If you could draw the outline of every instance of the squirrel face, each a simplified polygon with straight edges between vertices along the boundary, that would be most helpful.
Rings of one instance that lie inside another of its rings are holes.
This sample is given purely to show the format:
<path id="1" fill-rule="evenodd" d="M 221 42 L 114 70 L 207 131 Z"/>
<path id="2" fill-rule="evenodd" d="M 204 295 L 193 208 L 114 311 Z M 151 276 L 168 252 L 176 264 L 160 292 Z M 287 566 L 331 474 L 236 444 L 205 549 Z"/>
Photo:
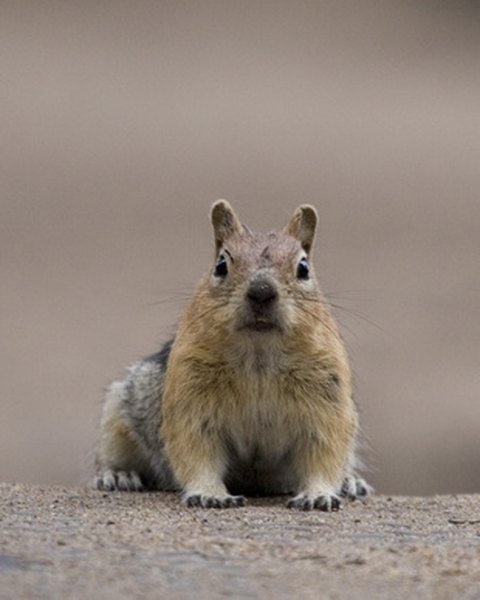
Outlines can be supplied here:
<path id="1" fill-rule="evenodd" d="M 215 238 L 215 260 L 208 281 L 208 293 L 218 306 L 217 319 L 221 315 L 232 331 L 240 331 L 254 335 L 264 335 L 270 333 L 285 333 L 302 318 L 307 319 L 312 312 L 312 301 L 319 301 L 319 290 L 310 258 L 317 220 L 316 210 L 307 205 L 301 206 L 296 210 L 287 226 L 283 230 L 266 234 L 254 233 L 241 224 L 228 202 L 221 200 L 214 204 L 211 215 Z"/>

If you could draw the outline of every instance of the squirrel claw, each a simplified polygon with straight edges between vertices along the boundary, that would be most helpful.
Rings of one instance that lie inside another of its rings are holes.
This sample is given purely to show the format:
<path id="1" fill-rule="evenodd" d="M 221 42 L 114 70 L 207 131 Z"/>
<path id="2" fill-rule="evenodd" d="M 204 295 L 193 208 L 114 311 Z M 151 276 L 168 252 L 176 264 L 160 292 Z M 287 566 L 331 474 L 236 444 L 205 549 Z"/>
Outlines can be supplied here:
<path id="1" fill-rule="evenodd" d="M 184 497 L 183 502 L 189 507 L 214 508 L 220 509 L 221 508 L 227 508 L 244 506 L 246 502 L 246 498 L 243 496 L 237 496 L 227 495 L 221 498 L 199 494 L 193 494 Z"/>
<path id="2" fill-rule="evenodd" d="M 339 497 L 335 495 L 321 495 L 316 497 L 303 494 L 299 494 L 287 502 L 287 508 L 295 508 L 306 511 L 316 509 L 327 512 L 338 511 L 341 507 L 341 501 Z"/>

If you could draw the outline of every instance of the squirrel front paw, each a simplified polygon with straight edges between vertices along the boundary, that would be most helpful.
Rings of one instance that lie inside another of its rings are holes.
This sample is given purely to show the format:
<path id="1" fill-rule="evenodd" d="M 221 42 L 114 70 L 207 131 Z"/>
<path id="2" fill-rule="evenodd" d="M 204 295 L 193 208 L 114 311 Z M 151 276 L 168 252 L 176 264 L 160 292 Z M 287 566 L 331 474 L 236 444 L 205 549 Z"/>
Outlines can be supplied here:
<path id="1" fill-rule="evenodd" d="M 316 496 L 301 493 L 287 501 L 287 508 L 295 508 L 306 511 L 315 509 L 328 512 L 337 511 L 341 508 L 341 500 L 336 494 L 327 494 Z"/>
<path id="2" fill-rule="evenodd" d="M 182 498 L 183 503 L 190 507 L 213 508 L 227 508 L 244 506 L 246 502 L 246 498 L 243 496 L 224 495 L 219 497 L 198 493 L 185 493 Z"/>

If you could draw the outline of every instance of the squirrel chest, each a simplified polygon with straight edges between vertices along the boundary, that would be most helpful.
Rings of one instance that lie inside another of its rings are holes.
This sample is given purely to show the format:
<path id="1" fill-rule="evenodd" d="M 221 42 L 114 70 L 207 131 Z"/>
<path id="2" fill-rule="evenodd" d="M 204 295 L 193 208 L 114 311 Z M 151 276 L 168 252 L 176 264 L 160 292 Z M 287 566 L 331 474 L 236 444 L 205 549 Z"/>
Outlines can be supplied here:
<path id="1" fill-rule="evenodd" d="M 283 347 L 281 335 L 266 346 L 262 339 L 245 339 L 235 334 L 233 340 L 225 340 L 221 355 L 205 357 L 197 362 L 188 360 L 188 375 L 184 378 L 177 376 L 175 380 L 195 389 L 199 392 L 185 408 L 199 436 L 220 440 L 227 466 L 226 481 L 230 490 L 252 494 L 284 494 L 296 489 L 299 483 L 298 469 L 293 468 L 309 443 L 321 440 L 323 427 L 328 428 L 329 409 L 325 411 L 325 424 L 317 416 L 322 413 L 322 404 L 341 412 L 339 379 L 330 353 L 319 353 L 310 357 Z M 187 380 L 194 375 L 195 383 Z"/>

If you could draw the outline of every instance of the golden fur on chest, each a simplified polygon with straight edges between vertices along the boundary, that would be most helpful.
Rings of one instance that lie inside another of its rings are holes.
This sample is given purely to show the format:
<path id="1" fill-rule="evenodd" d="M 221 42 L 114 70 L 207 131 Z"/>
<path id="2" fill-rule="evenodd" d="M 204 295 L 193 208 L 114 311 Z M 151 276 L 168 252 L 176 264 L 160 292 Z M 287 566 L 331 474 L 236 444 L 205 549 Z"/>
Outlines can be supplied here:
<path id="1" fill-rule="evenodd" d="M 226 337 L 209 347 L 199 346 L 197 352 L 191 352 L 196 343 L 191 338 L 185 344 L 182 337 L 172 353 L 164 400 L 164 419 L 163 436 L 168 443 L 176 439 L 181 440 L 185 430 L 190 428 L 194 436 L 212 439 L 219 446 L 230 475 L 231 489 L 253 489 L 268 493 L 284 493 L 297 487 L 301 477 L 302 464 L 305 460 L 305 449 L 311 442 L 322 443 L 322 438 L 331 445 L 332 437 L 339 448 L 334 450 L 334 455 L 343 456 L 356 426 L 356 414 L 351 399 L 350 374 L 340 345 L 329 339 L 325 348 L 319 348 L 317 339 L 308 353 L 308 335 L 301 342 L 301 348 L 296 348 L 299 337 L 297 333 L 292 344 L 285 336 L 271 337 L 267 343 L 259 336 L 235 336 L 235 342 Z M 328 330 L 316 336 L 333 334 Z M 177 445 L 173 442 L 170 446 L 170 451 Z"/>

